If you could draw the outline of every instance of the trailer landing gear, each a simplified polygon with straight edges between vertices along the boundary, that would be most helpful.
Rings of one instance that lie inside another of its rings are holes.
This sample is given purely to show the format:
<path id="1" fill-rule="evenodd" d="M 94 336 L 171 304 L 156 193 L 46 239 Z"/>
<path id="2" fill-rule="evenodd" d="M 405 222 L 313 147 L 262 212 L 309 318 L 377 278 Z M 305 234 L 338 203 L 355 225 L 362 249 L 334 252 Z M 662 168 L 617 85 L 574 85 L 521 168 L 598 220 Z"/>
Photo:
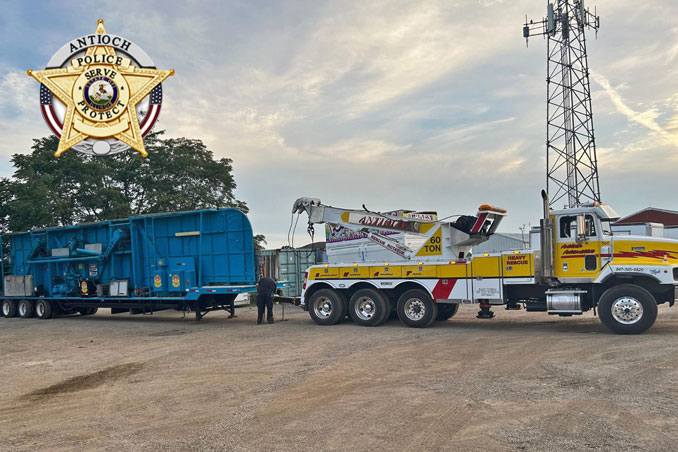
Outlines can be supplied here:
<path id="1" fill-rule="evenodd" d="M 480 308 L 480 311 L 478 311 L 477 318 L 482 319 L 490 319 L 494 317 L 494 312 L 491 311 L 491 306 L 487 300 L 480 300 L 479 304 Z"/>

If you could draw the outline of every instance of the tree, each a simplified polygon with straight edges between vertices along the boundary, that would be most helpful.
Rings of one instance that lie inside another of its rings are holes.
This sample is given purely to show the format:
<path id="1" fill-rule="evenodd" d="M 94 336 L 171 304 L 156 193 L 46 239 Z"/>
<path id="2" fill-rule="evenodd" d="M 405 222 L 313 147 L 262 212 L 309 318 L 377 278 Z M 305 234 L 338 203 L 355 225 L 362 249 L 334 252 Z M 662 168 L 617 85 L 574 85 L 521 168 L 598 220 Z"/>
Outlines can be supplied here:
<path id="1" fill-rule="evenodd" d="M 267 242 L 264 235 L 260 234 L 258 234 L 254 236 L 254 240 L 255 248 L 257 253 L 260 254 L 262 253 Z"/>
<path id="2" fill-rule="evenodd" d="M 146 136 L 145 143 L 150 155 L 147 159 L 131 151 L 109 156 L 88 156 L 72 151 L 67 152 L 57 159 L 54 155 L 59 139 L 53 136 L 34 140 L 31 154 L 14 154 L 11 160 L 15 167 L 13 178 L 0 180 L 0 226 L 3 230 L 21 231 L 36 227 L 62 226 L 79 222 L 98 221 L 144 214 L 208 208 L 235 207 L 247 212 L 247 204 L 234 198 L 233 190 L 237 187 L 232 174 L 232 160 L 227 158 L 215 160 L 213 154 L 201 140 L 184 138 L 162 139 L 162 131 Z"/>

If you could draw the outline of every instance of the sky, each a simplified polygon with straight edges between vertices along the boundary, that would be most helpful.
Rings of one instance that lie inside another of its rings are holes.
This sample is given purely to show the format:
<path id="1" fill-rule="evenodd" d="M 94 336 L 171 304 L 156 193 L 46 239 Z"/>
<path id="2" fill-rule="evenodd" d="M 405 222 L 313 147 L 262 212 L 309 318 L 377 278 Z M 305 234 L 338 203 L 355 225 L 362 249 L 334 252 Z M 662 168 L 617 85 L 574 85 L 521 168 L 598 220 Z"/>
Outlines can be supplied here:
<path id="1" fill-rule="evenodd" d="M 500 230 L 517 233 L 522 225 L 537 225 L 541 212 L 540 190 L 545 186 L 546 86 L 546 40 L 532 37 L 527 48 L 521 34 L 525 17 L 542 19 L 547 2 L 534 0 L 433 0 L 183 1 L 117 1 L 114 8 L 91 2 L 0 0 L 0 177 L 13 174 L 10 158 L 14 153 L 29 153 L 33 139 L 50 134 L 39 110 L 39 85 L 26 75 L 26 69 L 42 69 L 55 51 L 69 40 L 93 32 L 101 16 L 109 33 L 123 36 L 143 48 L 159 69 L 175 68 L 177 74 L 163 83 L 163 109 L 156 129 L 164 129 L 168 137 L 201 138 L 216 156 L 232 158 L 238 198 L 248 203 L 254 232 L 266 235 L 269 249 L 287 245 L 292 203 L 301 196 L 319 197 L 325 204 L 348 208 L 435 210 L 441 215 L 474 214 L 481 203 L 505 207 L 509 211 Z M 649 206 L 678 210 L 678 3 L 671 0 L 616 0 L 587 1 L 601 16 L 600 32 L 586 34 L 602 200 L 623 216 Z M 294 245 L 308 243 L 305 217 L 300 218 Z"/>

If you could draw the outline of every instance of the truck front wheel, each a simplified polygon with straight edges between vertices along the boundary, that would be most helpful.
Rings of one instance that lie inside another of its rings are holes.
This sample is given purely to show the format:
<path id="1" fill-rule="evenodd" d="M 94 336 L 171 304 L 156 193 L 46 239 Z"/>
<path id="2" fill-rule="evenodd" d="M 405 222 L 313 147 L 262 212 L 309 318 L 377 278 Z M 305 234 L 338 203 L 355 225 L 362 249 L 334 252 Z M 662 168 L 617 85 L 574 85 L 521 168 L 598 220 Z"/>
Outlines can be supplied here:
<path id="1" fill-rule="evenodd" d="M 425 291 L 418 289 L 405 291 L 399 298 L 397 308 L 398 316 L 402 322 L 411 327 L 423 328 L 428 326 L 435 321 L 438 311 L 438 306 Z"/>
<path id="2" fill-rule="evenodd" d="M 599 317 L 603 324 L 613 332 L 619 334 L 639 334 L 650 328 L 657 318 L 657 304 L 652 294 L 642 287 L 630 284 L 625 284 L 612 287 L 603 293 L 598 302 Z"/>
<path id="3" fill-rule="evenodd" d="M 346 316 L 346 302 L 343 296 L 336 291 L 331 289 L 320 289 L 312 294 L 308 303 L 308 311 L 313 321 L 320 325 L 331 325 L 340 322 Z"/>

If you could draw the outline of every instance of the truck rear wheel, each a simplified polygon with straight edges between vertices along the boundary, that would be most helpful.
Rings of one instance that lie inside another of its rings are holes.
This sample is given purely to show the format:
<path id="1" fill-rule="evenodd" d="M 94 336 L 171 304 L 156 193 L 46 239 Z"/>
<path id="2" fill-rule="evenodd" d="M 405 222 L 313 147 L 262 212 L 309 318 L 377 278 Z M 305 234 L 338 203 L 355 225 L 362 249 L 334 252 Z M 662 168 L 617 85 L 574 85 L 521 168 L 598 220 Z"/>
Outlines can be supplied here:
<path id="1" fill-rule="evenodd" d="M 438 311 L 438 305 L 432 299 L 426 291 L 419 289 L 414 289 L 407 291 L 401 295 L 398 301 L 397 308 L 398 316 L 402 322 L 411 327 L 421 328 L 426 327 L 435 321 Z"/>
<path id="2" fill-rule="evenodd" d="M 386 320 L 391 309 L 389 301 L 380 293 L 374 289 L 364 288 L 366 289 L 360 289 L 354 293 L 349 302 L 349 313 L 356 324 L 363 326 L 377 326 L 381 324 Z"/>
<path id="3" fill-rule="evenodd" d="M 652 294 L 642 287 L 630 284 L 624 284 L 609 288 L 600 298 L 598 304 L 599 317 L 603 324 L 613 332 L 619 334 L 639 334 L 650 328 L 657 318 L 657 304 Z"/>
<path id="4" fill-rule="evenodd" d="M 343 296 L 336 291 L 331 289 L 320 289 L 312 294 L 308 303 L 308 310 L 311 317 L 318 325 L 331 325 L 340 322 L 346 314 L 346 302 Z"/>
<path id="5" fill-rule="evenodd" d="M 18 305 L 18 313 L 21 318 L 31 318 L 33 317 L 35 305 L 33 301 L 29 300 L 21 300 Z"/>
<path id="6" fill-rule="evenodd" d="M 15 317 L 17 314 L 17 309 L 16 302 L 13 300 L 3 300 L 2 305 L 2 312 L 4 317 L 9 317 L 7 318 Z"/>
<path id="7" fill-rule="evenodd" d="M 438 304 L 438 312 L 436 317 L 436 321 L 445 321 L 453 317 L 457 312 L 459 308 L 459 304 Z"/>
<path id="8" fill-rule="evenodd" d="M 48 319 L 52 317 L 53 311 L 51 302 L 44 300 L 37 300 L 35 307 L 35 314 L 38 319 Z"/>

